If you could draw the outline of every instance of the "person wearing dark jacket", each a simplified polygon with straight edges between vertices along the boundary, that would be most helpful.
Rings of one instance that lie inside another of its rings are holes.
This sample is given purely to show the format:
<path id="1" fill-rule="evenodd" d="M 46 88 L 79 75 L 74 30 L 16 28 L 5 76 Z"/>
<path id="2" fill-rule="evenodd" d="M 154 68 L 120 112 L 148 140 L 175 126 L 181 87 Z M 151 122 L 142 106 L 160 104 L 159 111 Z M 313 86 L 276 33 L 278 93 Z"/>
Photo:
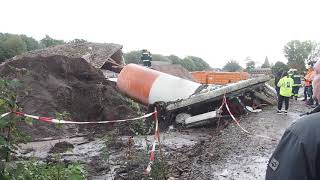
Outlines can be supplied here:
<path id="1" fill-rule="evenodd" d="M 318 110 L 297 120 L 286 130 L 281 139 L 277 147 L 271 157 L 268 163 L 266 174 L 266 180 L 320 180 L 320 111 L 319 113 L 320 107 Z M 315 64 L 314 91 L 314 96 L 320 100 L 320 60 Z"/>
<path id="2" fill-rule="evenodd" d="M 292 94 L 295 99 L 296 101 L 298 97 L 298 93 L 301 86 L 301 76 L 299 75 L 298 74 L 297 70 L 294 70 L 293 73 L 292 78 L 294 82 L 292 89 Z"/>
<path id="3" fill-rule="evenodd" d="M 140 58 L 143 64 L 143 66 L 151 67 L 152 57 L 151 53 L 147 50 L 145 49 L 141 51 L 143 52 L 142 53 Z"/>

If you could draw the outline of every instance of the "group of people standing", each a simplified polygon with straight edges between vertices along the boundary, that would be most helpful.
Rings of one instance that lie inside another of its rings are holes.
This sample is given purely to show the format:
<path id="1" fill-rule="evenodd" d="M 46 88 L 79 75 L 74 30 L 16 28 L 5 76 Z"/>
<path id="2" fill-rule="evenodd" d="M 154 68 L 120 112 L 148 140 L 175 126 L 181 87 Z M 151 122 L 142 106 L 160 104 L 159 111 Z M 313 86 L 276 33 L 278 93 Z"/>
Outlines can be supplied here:
<path id="1" fill-rule="evenodd" d="M 275 80 L 276 89 L 278 97 L 278 107 L 277 112 L 278 114 L 282 114 L 282 113 L 286 114 L 288 113 L 289 103 L 289 98 L 297 100 L 299 95 L 298 95 L 300 87 L 302 87 L 302 83 L 301 78 L 303 77 L 297 73 L 299 72 L 295 69 L 291 69 L 287 72 L 280 72 L 276 75 Z M 312 85 L 315 74 L 315 72 L 313 69 L 313 65 L 311 65 L 308 69 L 305 76 L 304 77 L 304 101 L 306 101 L 306 104 L 311 106 L 314 107 L 319 105 L 318 100 L 314 97 L 313 96 L 313 87 Z M 285 109 L 283 110 L 282 111 L 283 101 L 285 104 Z"/>
<path id="2" fill-rule="evenodd" d="M 319 132 L 320 124 L 320 106 L 318 106 L 310 112 L 293 122 L 286 130 L 269 160 L 266 173 L 266 180 L 320 180 L 320 130 Z M 317 99 L 320 99 L 320 60 L 319 60 L 313 65 L 308 64 L 311 66 L 304 77 L 304 88 L 305 95 L 304 100 L 311 106 L 315 100 L 317 105 Z M 283 73 L 283 77 L 279 78 L 277 84 L 279 95 L 279 103 L 282 103 L 281 99 L 289 100 L 289 90 L 295 83 L 293 75 L 293 79 L 288 73 Z M 278 106 L 278 111 L 281 110 Z"/>

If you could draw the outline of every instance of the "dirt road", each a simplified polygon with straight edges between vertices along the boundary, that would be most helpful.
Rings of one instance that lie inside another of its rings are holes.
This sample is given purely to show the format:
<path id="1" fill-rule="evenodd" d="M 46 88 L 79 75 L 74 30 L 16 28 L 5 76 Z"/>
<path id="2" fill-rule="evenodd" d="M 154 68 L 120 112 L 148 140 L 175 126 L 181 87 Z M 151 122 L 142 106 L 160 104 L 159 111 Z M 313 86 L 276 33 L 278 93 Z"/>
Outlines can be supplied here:
<path id="1" fill-rule="evenodd" d="M 302 101 L 292 102 L 288 115 L 280 115 L 276 114 L 276 107 L 265 107 L 262 112 L 241 117 L 240 122 L 241 126 L 247 130 L 257 135 L 267 136 L 276 139 L 276 141 L 246 134 L 234 123 L 229 123 L 226 128 L 219 131 L 216 127 L 196 128 L 180 130 L 175 129 L 167 132 L 161 132 L 162 145 L 166 162 L 168 162 L 168 176 L 178 179 L 186 179 L 199 180 L 205 179 L 228 180 L 255 180 L 264 179 L 268 159 L 273 151 L 286 128 L 302 113 L 311 110 L 302 103 Z M 64 141 L 72 144 L 74 148 L 63 154 L 62 158 L 72 161 L 81 161 L 87 164 L 90 174 L 89 179 L 141 179 L 148 162 L 146 137 L 142 136 L 138 136 L 134 137 L 134 144 L 132 147 L 132 156 L 128 159 L 128 148 L 127 143 L 128 137 L 123 136 L 115 139 L 116 143 L 109 144 L 107 149 L 110 149 L 107 162 L 103 157 L 105 145 L 107 141 L 99 138 L 89 140 L 86 138 L 68 138 L 64 139 L 39 142 L 32 142 L 22 146 L 20 151 L 26 151 L 23 156 L 34 156 L 44 160 L 50 155 L 49 150 L 59 141 Z M 153 136 L 147 136 L 148 142 L 152 142 Z"/>
<path id="2" fill-rule="evenodd" d="M 190 130 L 189 135 L 192 135 L 196 131 L 200 131 L 205 134 L 212 134 L 212 137 L 201 142 L 188 151 L 180 149 L 172 153 L 172 161 L 174 161 L 174 154 L 178 154 L 179 151 L 183 152 L 174 165 L 178 170 L 174 171 L 179 179 L 206 179 L 229 180 L 251 180 L 264 179 L 268 160 L 273 151 L 286 128 L 302 113 L 310 110 L 300 101 L 296 102 L 292 102 L 288 115 L 280 115 L 276 114 L 276 107 L 270 107 L 264 108 L 262 112 L 242 117 L 240 124 L 247 130 L 257 135 L 264 135 L 275 139 L 278 141 L 273 141 L 269 139 L 249 135 L 240 130 L 234 122 L 227 127 L 215 135 L 215 129 L 208 129 Z"/>

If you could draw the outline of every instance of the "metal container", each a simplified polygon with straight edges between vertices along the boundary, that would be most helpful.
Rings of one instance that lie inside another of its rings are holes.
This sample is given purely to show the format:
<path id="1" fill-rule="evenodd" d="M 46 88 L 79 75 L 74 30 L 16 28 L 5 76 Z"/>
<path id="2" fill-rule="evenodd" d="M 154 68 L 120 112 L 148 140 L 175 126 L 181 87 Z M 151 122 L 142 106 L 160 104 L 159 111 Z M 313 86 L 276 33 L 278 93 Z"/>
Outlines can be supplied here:
<path id="1" fill-rule="evenodd" d="M 192 95 L 201 84 L 197 83 L 174 76 L 150 69 L 139 65 L 133 64 L 128 64 L 123 68 L 118 77 L 117 81 L 117 85 L 120 91 L 131 98 L 136 100 L 144 104 L 152 104 L 156 102 L 162 101 L 167 102 L 174 101 L 187 98 Z"/>

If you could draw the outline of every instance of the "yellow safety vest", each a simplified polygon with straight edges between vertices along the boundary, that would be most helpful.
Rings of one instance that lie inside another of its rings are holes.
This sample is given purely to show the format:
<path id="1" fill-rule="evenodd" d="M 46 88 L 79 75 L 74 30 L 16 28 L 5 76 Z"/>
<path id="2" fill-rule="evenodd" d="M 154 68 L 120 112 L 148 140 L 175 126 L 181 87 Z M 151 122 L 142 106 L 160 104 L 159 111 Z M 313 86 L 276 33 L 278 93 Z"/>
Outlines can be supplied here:
<path id="1" fill-rule="evenodd" d="M 292 87 L 294 83 L 293 79 L 289 77 L 285 76 L 286 77 L 281 78 L 278 83 L 277 86 L 280 87 L 280 94 L 281 96 L 290 97 L 292 94 Z"/>

